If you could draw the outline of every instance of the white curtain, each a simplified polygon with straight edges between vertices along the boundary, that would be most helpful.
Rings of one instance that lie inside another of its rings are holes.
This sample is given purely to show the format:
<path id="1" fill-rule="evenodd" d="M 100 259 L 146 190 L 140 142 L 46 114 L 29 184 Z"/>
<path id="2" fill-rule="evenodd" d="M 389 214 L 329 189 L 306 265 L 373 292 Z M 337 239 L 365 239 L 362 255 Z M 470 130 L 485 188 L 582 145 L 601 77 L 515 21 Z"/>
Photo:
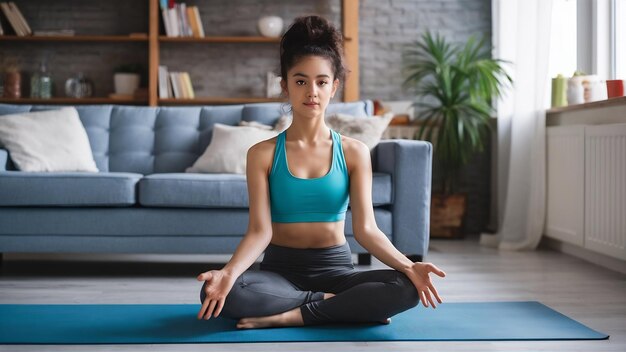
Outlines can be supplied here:
<path id="1" fill-rule="evenodd" d="M 545 217 L 545 113 L 550 82 L 548 78 L 552 0 L 492 0 L 494 28 L 494 39 L 495 57 L 510 61 L 509 71 L 514 81 L 512 88 L 508 89 L 497 105 L 498 131 L 498 230 L 496 235 L 486 234 L 481 235 L 481 244 L 505 250 L 530 250 L 536 248 L 542 236 Z"/>

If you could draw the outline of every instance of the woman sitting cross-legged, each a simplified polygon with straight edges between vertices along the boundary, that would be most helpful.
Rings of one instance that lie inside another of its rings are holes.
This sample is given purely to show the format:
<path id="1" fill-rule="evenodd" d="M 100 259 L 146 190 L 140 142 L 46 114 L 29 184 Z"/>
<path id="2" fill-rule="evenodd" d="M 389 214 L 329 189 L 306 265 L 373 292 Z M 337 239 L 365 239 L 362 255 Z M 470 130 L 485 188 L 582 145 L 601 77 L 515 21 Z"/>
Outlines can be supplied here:
<path id="1" fill-rule="evenodd" d="M 248 150 L 246 175 L 249 195 L 249 222 L 247 231 L 229 262 L 220 270 L 213 270 L 200 274 L 197 279 L 204 282 L 201 292 L 201 306 L 198 319 L 222 316 L 239 320 L 237 328 L 257 328 L 275 326 L 295 326 L 343 322 L 389 322 L 388 318 L 415 306 L 421 301 L 424 306 L 436 307 L 435 301 L 442 302 L 430 278 L 430 272 L 443 278 L 446 274 L 431 263 L 413 262 L 395 248 L 375 222 L 371 196 L 372 172 L 369 148 L 360 141 L 340 135 L 325 124 L 325 110 L 345 75 L 341 33 L 322 17 L 299 17 L 282 37 L 280 52 L 282 88 L 292 108 L 293 121 L 289 128 L 273 138 L 256 144 Z M 350 199 L 355 240 L 374 256 L 393 269 L 358 271 L 353 267 L 351 251 L 344 235 L 345 216 Z M 259 270 L 247 270 L 264 250 L 265 254 Z"/>

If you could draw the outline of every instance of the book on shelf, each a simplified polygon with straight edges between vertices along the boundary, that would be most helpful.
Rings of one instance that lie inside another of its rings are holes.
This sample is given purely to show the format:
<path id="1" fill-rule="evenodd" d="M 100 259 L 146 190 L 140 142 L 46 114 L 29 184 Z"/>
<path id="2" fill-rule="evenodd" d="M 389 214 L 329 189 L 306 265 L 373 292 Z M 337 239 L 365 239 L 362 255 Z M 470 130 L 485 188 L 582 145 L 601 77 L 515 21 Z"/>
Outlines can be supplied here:
<path id="1" fill-rule="evenodd" d="M 161 4 L 161 12 L 165 29 L 165 33 L 167 37 L 204 37 L 205 35 L 204 31 L 197 6 L 188 6 L 184 3 L 177 3 L 172 6 L 164 7 Z"/>
<path id="2" fill-rule="evenodd" d="M 176 72 L 170 72 L 170 79 L 173 91 L 173 98 L 182 98 L 182 90 L 179 84 L 178 79 L 178 73 Z"/>
<path id="3" fill-rule="evenodd" d="M 17 6 L 14 2 L 9 2 L 9 5 L 12 11 L 16 14 L 21 25 L 27 36 L 28 35 L 32 35 L 32 31 L 30 27 L 25 19 L 23 15 Z"/>
<path id="4" fill-rule="evenodd" d="M 187 73 L 189 72 L 182 72 L 182 77 L 186 93 L 187 93 L 187 98 L 191 99 L 195 98 L 195 95 L 189 74 Z"/>
<path id="5" fill-rule="evenodd" d="M 172 90 L 167 67 L 163 65 L 160 65 L 158 71 L 158 82 L 159 94 L 159 98 L 168 98 L 172 97 Z"/>
<path id="6" fill-rule="evenodd" d="M 168 94 L 168 98 L 185 99 L 191 99 L 195 98 L 195 93 L 188 72 L 169 72 L 169 82 L 171 83 L 172 93 L 174 94 Z"/>
<path id="7" fill-rule="evenodd" d="M 192 23 L 195 27 L 196 28 L 192 28 L 194 37 L 203 38 L 205 37 L 205 34 L 199 11 L 197 6 L 191 6 L 190 8 L 191 10 L 189 16 L 191 19 Z"/>
<path id="8" fill-rule="evenodd" d="M 0 2 L 0 8 L 4 14 L 17 36 L 27 36 L 32 34 L 30 27 L 27 23 L 25 19 L 16 5 L 12 2 Z"/>

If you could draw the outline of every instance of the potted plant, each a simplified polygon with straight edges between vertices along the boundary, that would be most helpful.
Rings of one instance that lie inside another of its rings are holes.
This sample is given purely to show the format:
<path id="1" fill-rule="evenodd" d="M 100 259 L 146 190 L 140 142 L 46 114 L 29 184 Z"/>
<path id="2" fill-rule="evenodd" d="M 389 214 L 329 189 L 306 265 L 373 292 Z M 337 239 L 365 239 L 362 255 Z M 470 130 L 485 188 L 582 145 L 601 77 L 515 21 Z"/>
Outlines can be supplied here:
<path id="1" fill-rule="evenodd" d="M 114 86 L 116 95 L 130 95 L 132 96 L 139 87 L 141 80 L 141 76 L 142 68 L 141 64 L 133 63 L 135 64 L 127 64 L 121 65 L 116 67 L 114 71 Z"/>
<path id="2" fill-rule="evenodd" d="M 458 193 L 459 174 L 462 168 L 474 153 L 482 150 L 490 128 L 489 122 L 493 112 L 492 100 L 500 96 L 505 85 L 513 82 L 502 66 L 503 61 L 491 57 L 491 48 L 486 44 L 484 38 L 478 41 L 473 35 L 464 45 L 450 43 L 443 37 L 426 31 L 418 41 L 404 52 L 404 67 L 407 77 L 404 83 L 405 87 L 414 90 L 417 100 L 413 103 L 421 126 L 417 133 L 416 138 L 430 141 L 434 147 L 434 167 L 437 178 L 434 186 L 431 207 L 431 235 L 441 237 L 454 237 L 458 236 L 465 211 L 466 195 Z"/>

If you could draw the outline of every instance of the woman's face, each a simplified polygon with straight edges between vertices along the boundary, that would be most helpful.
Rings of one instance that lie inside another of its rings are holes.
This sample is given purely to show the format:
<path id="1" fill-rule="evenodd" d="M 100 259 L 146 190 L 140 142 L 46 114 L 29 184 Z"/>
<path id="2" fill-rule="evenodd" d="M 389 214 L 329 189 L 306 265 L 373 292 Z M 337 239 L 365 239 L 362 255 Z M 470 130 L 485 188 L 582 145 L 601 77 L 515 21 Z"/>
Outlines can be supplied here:
<path id="1" fill-rule="evenodd" d="M 318 56 L 307 56 L 300 59 L 287 73 L 287 80 L 283 79 L 280 83 L 292 106 L 294 116 L 315 117 L 322 115 L 336 91 L 339 83 L 339 79 L 334 79 L 334 75 L 331 63 L 328 59 Z"/>

